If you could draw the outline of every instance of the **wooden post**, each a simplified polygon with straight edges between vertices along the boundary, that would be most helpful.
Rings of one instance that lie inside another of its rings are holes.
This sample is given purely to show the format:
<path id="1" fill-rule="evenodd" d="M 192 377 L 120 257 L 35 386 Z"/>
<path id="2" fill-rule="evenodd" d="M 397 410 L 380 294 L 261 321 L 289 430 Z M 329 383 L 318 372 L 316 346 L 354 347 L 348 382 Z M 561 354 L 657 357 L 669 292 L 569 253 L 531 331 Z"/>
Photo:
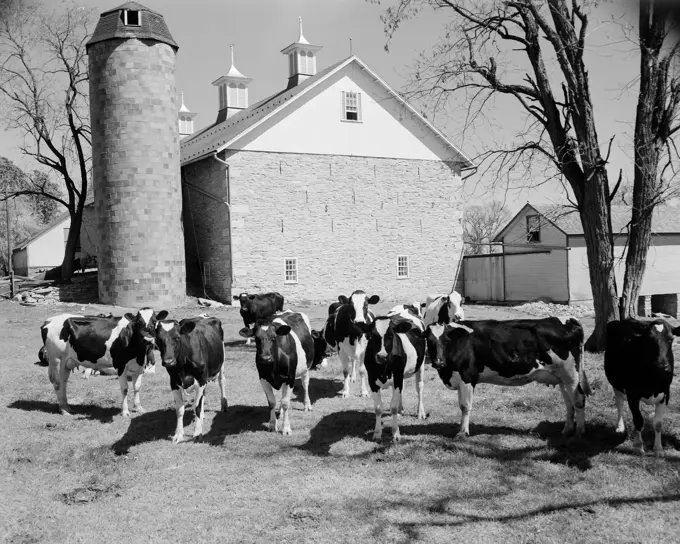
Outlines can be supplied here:
<path id="1" fill-rule="evenodd" d="M 5 199 L 6 217 L 6 224 L 7 246 L 7 254 L 8 272 L 10 283 L 10 297 L 12 300 L 15 294 L 14 277 L 12 258 L 11 236 L 9 214 L 9 198 Z M 5 193 L 7 198 L 7 192 Z"/>

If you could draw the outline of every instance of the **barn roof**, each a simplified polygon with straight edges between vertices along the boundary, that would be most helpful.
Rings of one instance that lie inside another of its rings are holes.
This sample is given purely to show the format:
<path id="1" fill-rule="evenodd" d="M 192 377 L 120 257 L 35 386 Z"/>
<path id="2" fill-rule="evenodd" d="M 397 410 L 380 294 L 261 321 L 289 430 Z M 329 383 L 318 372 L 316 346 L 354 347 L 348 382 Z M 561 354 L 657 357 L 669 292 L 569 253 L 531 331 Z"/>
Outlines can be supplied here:
<path id="1" fill-rule="evenodd" d="M 501 241 L 506 232 L 525 211 L 529 207 L 537 212 L 566 235 L 577 236 L 584 234 L 579 214 L 573 207 L 561 205 L 536 205 L 527 203 L 507 224 L 507 225 L 494 236 L 494 241 Z M 680 234 L 680 203 L 676 201 L 672 201 L 656 206 L 652 219 L 652 234 L 668 234 L 675 233 Z M 626 205 L 611 205 L 612 230 L 614 234 L 627 234 L 627 229 L 631 216 L 631 207 Z"/>
<path id="2" fill-rule="evenodd" d="M 162 15 L 136 2 L 131 1 L 102 13 L 92 37 L 88 42 L 86 47 L 88 48 L 95 43 L 112 39 L 128 39 L 132 38 L 145 39 L 152 39 L 169 45 L 177 49 L 179 47 L 172 37 Z M 142 14 L 139 26 L 125 25 L 119 13 L 126 10 L 138 11 Z"/>
<path id="3" fill-rule="evenodd" d="M 272 115 L 294 102 L 298 98 L 354 61 L 390 93 L 394 98 L 405 106 L 441 140 L 448 147 L 454 150 L 464 168 L 473 167 L 472 160 L 453 144 L 442 132 L 437 129 L 362 61 L 357 56 L 353 55 L 322 70 L 292 88 L 281 91 L 258 102 L 225 120 L 219 120 L 213 124 L 183 139 L 180 144 L 181 152 L 181 163 L 186 164 L 228 148 L 238 139 L 253 129 Z"/>

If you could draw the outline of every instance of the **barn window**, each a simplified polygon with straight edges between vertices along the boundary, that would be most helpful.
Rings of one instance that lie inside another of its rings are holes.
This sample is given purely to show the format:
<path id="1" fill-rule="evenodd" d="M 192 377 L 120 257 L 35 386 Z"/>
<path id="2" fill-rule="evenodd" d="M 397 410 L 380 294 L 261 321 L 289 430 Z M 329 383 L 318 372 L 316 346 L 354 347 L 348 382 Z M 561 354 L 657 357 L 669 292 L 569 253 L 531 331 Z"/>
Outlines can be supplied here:
<path id="1" fill-rule="evenodd" d="M 298 267 L 297 258 L 285 258 L 285 283 L 298 283 Z"/>
<path id="2" fill-rule="evenodd" d="M 397 277 L 401 279 L 408 278 L 410 277 L 409 257 L 401 254 L 398 258 Z"/>
<path id="3" fill-rule="evenodd" d="M 130 26 L 141 26 L 141 13 L 136 10 L 122 10 L 121 17 L 124 24 Z"/>
<path id="4" fill-rule="evenodd" d="M 361 93 L 351 92 L 346 92 L 342 91 L 343 103 L 343 120 L 350 121 L 362 121 L 361 106 Z"/>
<path id="5" fill-rule="evenodd" d="M 540 228 L 540 215 L 530 215 L 526 217 L 527 242 L 532 243 L 541 243 Z"/>

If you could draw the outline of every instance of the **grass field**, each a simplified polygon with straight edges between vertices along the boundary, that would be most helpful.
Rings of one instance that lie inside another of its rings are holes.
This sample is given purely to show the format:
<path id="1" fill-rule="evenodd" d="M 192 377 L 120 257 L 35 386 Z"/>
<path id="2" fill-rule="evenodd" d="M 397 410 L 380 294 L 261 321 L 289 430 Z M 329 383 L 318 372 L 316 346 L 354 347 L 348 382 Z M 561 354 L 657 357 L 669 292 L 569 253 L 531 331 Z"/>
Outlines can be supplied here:
<path id="1" fill-rule="evenodd" d="M 104 306 L 25 306 L 0 301 L 0 415 L 3 431 L 0 443 L 0 539 L 10 543 L 217 542 L 676 542 L 680 539 L 680 384 L 676 379 L 664 428 L 665 459 L 634 455 L 630 438 L 616 436 L 614 398 L 603 372 L 601 355 L 587 355 L 586 369 L 594 391 L 586 410 L 587 431 L 584 440 L 562 441 L 564 406 L 559 390 L 534 384 L 513 389 L 481 384 L 476 391 L 468 439 L 455 439 L 459 418 L 457 395 L 445 389 L 434 369 L 427 367 L 425 383 L 426 420 L 415 419 L 416 398 L 413 380 L 405 384 L 404 403 L 407 413 L 400 421 L 403 442 L 392 446 L 388 414 L 382 444 L 371 441 L 374 419 L 372 400 L 358 397 L 359 385 L 353 383 L 351 398 L 341 400 L 341 367 L 334 357 L 326 369 L 313 372 L 309 388 L 314 411 L 303 413 L 297 387 L 291 410 L 292 437 L 267 432 L 268 408 L 255 371 L 254 350 L 237 335 L 242 322 L 236 308 L 207 311 L 223 320 L 227 345 L 228 413 L 220 413 L 217 383 L 208 385 L 204 438 L 173 445 L 174 409 L 166 371 L 158 364 L 156 374 L 145 377 L 141 400 L 148 413 L 120 416 L 120 392 L 116 377 L 72 375 L 68 394 L 77 416 L 60 416 L 45 368 L 34 365 L 41 342 L 38 328 L 46 317 L 66 311 L 95 313 L 111 309 Z M 511 308 L 467 306 L 467 318 L 507 318 L 524 316 Z M 326 306 L 300 307 L 320 329 Z M 172 311 L 175 317 L 189 317 L 205 310 L 197 307 Z M 193 433 L 193 411 L 188 409 L 185 418 L 187 437 Z M 650 451 L 654 432 L 647 423 L 643 436 Z M 582 320 L 589 331 L 593 321 Z"/>

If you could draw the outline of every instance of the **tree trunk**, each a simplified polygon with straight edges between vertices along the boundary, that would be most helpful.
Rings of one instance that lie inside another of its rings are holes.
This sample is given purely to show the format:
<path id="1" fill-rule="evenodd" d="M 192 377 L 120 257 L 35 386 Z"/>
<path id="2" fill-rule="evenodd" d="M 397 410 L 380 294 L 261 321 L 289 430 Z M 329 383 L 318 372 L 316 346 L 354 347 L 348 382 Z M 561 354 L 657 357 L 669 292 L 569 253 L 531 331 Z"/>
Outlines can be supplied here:
<path id="1" fill-rule="evenodd" d="M 605 179 L 603 184 L 601 179 L 592 179 L 590 183 L 585 183 L 582 200 L 579 204 L 580 213 L 586 242 L 589 269 L 595 314 L 595 329 L 584 346 L 587 351 L 603 351 L 606 346 L 606 324 L 610 321 L 618 319 L 617 292 L 614 269 L 614 258 L 609 216 L 608 186 Z M 599 173 L 592 177 L 597 178 L 607 174 Z"/>
<path id="2" fill-rule="evenodd" d="M 640 81 L 634 138 L 634 171 L 633 200 L 622 297 L 620 303 L 621 318 L 637 316 L 637 301 L 645 272 L 648 249 L 651 241 L 653 209 L 658 199 L 657 188 L 658 169 L 662 148 L 663 127 L 660 127 L 660 119 L 666 105 L 666 83 L 659 57 L 664 38 L 665 26 L 665 17 L 652 11 L 649 4 L 640 5 Z"/>
<path id="3" fill-rule="evenodd" d="M 64 282 L 69 284 L 74 271 L 74 261 L 75 253 L 82 225 L 82 207 L 78 206 L 75 213 L 71 214 L 71 221 L 65 249 L 64 258 L 61 267 L 61 279 Z"/>

